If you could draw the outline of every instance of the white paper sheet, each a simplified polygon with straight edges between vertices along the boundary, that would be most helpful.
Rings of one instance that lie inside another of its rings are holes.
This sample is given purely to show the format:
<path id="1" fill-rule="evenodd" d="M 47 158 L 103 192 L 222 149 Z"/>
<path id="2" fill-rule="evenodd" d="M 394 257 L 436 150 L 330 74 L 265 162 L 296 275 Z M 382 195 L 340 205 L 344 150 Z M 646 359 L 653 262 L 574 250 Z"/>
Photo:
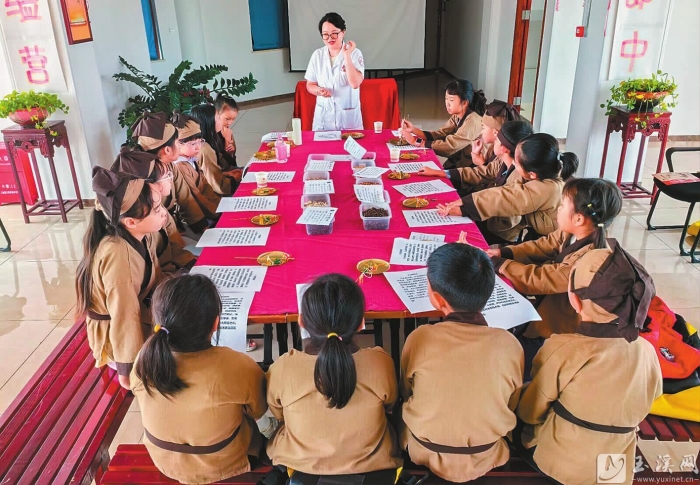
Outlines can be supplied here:
<path id="1" fill-rule="evenodd" d="M 294 178 L 296 171 L 274 171 L 272 172 L 267 172 L 267 179 L 269 183 L 275 183 L 292 182 Z M 241 181 L 241 183 L 255 183 L 256 181 L 255 176 L 256 172 L 247 172 Z"/>
<path id="2" fill-rule="evenodd" d="M 340 131 L 325 131 L 321 132 L 314 132 L 314 141 L 338 141 L 342 140 Z"/>
<path id="3" fill-rule="evenodd" d="M 354 138 L 348 137 L 345 142 L 344 149 L 355 159 L 359 160 L 363 158 L 368 151 L 360 145 Z"/>
<path id="4" fill-rule="evenodd" d="M 305 168 L 305 172 L 318 171 L 329 172 L 333 170 L 335 163 L 334 161 L 324 160 L 309 160 Z"/>
<path id="5" fill-rule="evenodd" d="M 410 197 L 428 195 L 443 193 L 447 193 L 457 190 L 452 186 L 447 184 L 441 180 L 429 180 L 431 181 L 410 183 L 401 185 L 395 185 L 394 188 L 406 197 Z"/>
<path id="6" fill-rule="evenodd" d="M 354 185 L 354 191 L 357 198 L 360 202 L 375 203 L 385 203 L 384 187 L 380 185 Z"/>
<path id="7" fill-rule="evenodd" d="M 355 172 L 355 177 L 370 178 L 380 178 L 384 173 L 389 172 L 389 168 L 379 167 L 367 167 Z"/>
<path id="8" fill-rule="evenodd" d="M 338 209 L 331 207 L 309 207 L 304 209 L 301 217 L 297 220 L 297 224 L 304 224 L 328 226 L 333 220 Z"/>
<path id="9" fill-rule="evenodd" d="M 219 326 L 220 330 L 218 344 L 214 337 L 212 340 L 212 345 L 225 346 L 237 351 L 242 352 L 246 352 L 247 337 L 246 333 L 247 329 L 247 321 L 250 308 L 252 304 L 254 293 L 234 293 L 230 294 L 221 294 L 222 310 Z"/>
<path id="10" fill-rule="evenodd" d="M 392 171 L 398 171 L 406 173 L 417 173 L 421 169 L 426 167 L 438 170 L 440 169 L 435 162 L 431 161 L 423 162 L 418 161 L 416 162 L 407 162 L 391 163 L 387 164 Z"/>
<path id="11" fill-rule="evenodd" d="M 450 215 L 446 216 L 441 216 L 436 209 L 429 209 L 425 210 L 404 210 L 403 213 L 409 227 L 428 227 L 474 223 L 469 217 L 454 216 Z"/>
<path id="12" fill-rule="evenodd" d="M 275 211 L 278 204 L 278 196 L 269 196 L 267 197 L 225 197 L 221 198 L 217 211 L 219 213 L 226 212 Z"/>
<path id="13" fill-rule="evenodd" d="M 200 239 L 197 243 L 196 247 L 220 247 L 243 246 L 265 246 L 270 232 L 271 227 L 264 227 L 262 228 L 228 228 L 224 229 L 216 228 L 206 230 Z"/>
<path id="14" fill-rule="evenodd" d="M 387 147 L 389 150 L 394 149 L 398 149 L 401 151 L 406 151 L 421 150 L 421 148 L 409 144 L 405 145 L 396 146 L 390 143 L 387 143 Z"/>
<path id="15" fill-rule="evenodd" d="M 506 330 L 530 321 L 538 321 L 542 319 L 529 301 L 515 290 L 509 286 L 499 277 L 496 277 L 494 290 L 483 311 L 484 316 L 487 322 L 490 327 L 501 328 Z"/>
<path id="16" fill-rule="evenodd" d="M 296 284 L 298 310 L 297 314 L 301 315 L 301 300 L 303 295 L 306 290 L 310 285 L 310 283 L 304 283 L 300 284 Z M 300 325 L 300 335 L 302 339 L 310 338 L 309 332 L 304 328 Z"/>
<path id="17" fill-rule="evenodd" d="M 352 157 L 348 154 L 345 154 L 341 155 L 326 155 L 326 159 L 330 161 L 336 161 L 334 162 L 343 161 L 351 161 Z"/>
<path id="18" fill-rule="evenodd" d="M 411 232 L 409 240 L 427 241 L 444 242 L 445 240 L 445 235 L 439 234 L 431 234 L 415 232 Z"/>
<path id="19" fill-rule="evenodd" d="M 270 132 L 262 137 L 261 142 L 262 143 L 266 142 L 275 141 L 277 140 L 278 135 L 282 135 L 283 138 L 287 138 L 287 133 L 289 132 Z"/>
<path id="20" fill-rule="evenodd" d="M 393 245 L 390 262 L 393 265 L 409 265 L 426 266 L 429 255 L 437 248 L 445 244 L 444 242 L 422 241 L 411 240 L 402 238 L 395 238 Z"/>
<path id="21" fill-rule="evenodd" d="M 253 292 L 260 291 L 268 268 L 264 266 L 212 266 L 202 265 L 191 268 L 190 274 L 201 274 L 206 276 L 212 280 L 221 293 L 230 293 Z"/>
<path id="22" fill-rule="evenodd" d="M 529 301 L 506 284 L 501 278 L 497 277 L 492 295 L 489 299 L 483 312 L 485 318 L 489 326 L 496 328 L 509 329 L 527 322 L 541 319 Z M 413 314 L 435 310 L 428 299 L 427 284 L 427 267 L 416 270 L 383 273 L 391 286 L 407 308 Z"/>
<path id="23" fill-rule="evenodd" d="M 388 272 L 384 273 L 385 277 L 408 310 L 413 314 L 435 310 L 428 298 L 427 285 L 427 268 L 420 268 L 422 269 L 393 272 Z"/>
<path id="24" fill-rule="evenodd" d="M 304 184 L 304 194 L 316 195 L 323 194 L 333 194 L 335 193 L 333 180 L 314 180 L 312 181 L 306 181 Z"/>

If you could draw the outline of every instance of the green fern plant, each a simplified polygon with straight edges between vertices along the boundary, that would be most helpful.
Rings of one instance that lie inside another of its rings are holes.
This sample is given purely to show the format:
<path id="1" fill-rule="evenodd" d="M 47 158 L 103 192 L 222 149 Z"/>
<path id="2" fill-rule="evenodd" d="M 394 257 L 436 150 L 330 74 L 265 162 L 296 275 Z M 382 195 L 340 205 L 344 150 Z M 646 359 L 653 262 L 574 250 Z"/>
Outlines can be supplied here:
<path id="1" fill-rule="evenodd" d="M 146 111 L 170 113 L 176 109 L 187 114 L 194 106 L 213 101 L 215 95 L 220 94 L 236 97 L 252 92 L 258 81 L 254 79 L 252 73 L 239 79 L 219 77 L 222 73 L 228 71 L 228 67 L 223 65 L 206 65 L 192 70 L 192 61 L 182 61 L 168 78 L 167 82 L 160 80 L 155 76 L 144 72 L 127 62 L 121 55 L 118 62 L 130 72 L 123 72 L 112 75 L 115 80 L 133 83 L 144 92 L 128 99 L 128 105 L 118 114 L 118 122 L 122 127 L 127 129 L 127 142 L 132 143 L 130 126 Z"/>

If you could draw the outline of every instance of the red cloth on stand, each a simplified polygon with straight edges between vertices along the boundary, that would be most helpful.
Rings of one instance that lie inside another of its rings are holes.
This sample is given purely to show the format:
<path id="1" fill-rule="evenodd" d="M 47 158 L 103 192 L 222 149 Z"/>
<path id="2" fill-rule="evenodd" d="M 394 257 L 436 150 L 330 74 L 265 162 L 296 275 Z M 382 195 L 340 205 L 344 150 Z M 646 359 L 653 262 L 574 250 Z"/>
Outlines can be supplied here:
<path id="1" fill-rule="evenodd" d="M 398 93 L 398 88 L 396 82 L 392 77 L 388 79 L 364 79 L 360 87 L 360 100 L 364 130 L 374 130 L 374 121 L 382 121 L 384 129 L 399 129 L 400 119 Z M 316 97 L 307 92 L 306 81 L 299 81 L 296 88 L 294 103 L 294 117 L 302 119 L 302 131 L 311 131 L 312 127 L 314 111 L 316 103 Z"/>

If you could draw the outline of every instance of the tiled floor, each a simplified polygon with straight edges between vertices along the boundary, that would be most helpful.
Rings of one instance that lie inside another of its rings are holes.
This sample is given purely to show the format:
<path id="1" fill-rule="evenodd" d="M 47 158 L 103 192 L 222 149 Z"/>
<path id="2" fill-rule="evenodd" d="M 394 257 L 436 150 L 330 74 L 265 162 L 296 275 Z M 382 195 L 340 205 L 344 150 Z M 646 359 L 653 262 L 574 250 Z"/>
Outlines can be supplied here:
<path id="1" fill-rule="evenodd" d="M 68 224 L 64 224 L 56 217 L 39 218 L 25 226 L 18 206 L 0 206 L 0 215 L 12 238 L 12 253 L 0 253 L 0 412 L 4 411 L 72 324 L 75 301 L 74 282 L 75 269 L 82 254 L 81 241 L 90 212 L 86 210 L 70 212 Z M 649 207 L 648 200 L 625 201 L 623 212 L 613 224 L 611 232 L 631 254 L 644 264 L 652 274 L 659 294 L 672 308 L 693 323 L 700 324 L 700 264 L 694 265 L 678 255 L 679 230 L 647 232 L 645 222 Z M 234 127 L 239 157 L 244 159 L 258 149 L 261 137 L 267 132 L 291 129 L 292 102 L 284 102 L 241 111 Z M 402 98 L 402 113 L 409 114 L 413 122 L 427 128 L 437 127 L 444 122 L 443 87 L 446 80 L 429 77 L 407 81 L 407 96 Z M 134 403 L 117 435 L 114 444 L 140 442 L 143 433 L 138 407 Z M 654 215 L 657 224 L 683 223 L 688 205 L 663 197 Z M 675 168 L 680 171 L 700 169 L 700 153 L 679 155 Z M 649 187 L 659 148 L 652 145 L 648 151 L 643 181 Z M 257 360 L 262 360 L 262 351 L 258 350 L 251 355 Z M 371 344 L 371 337 L 363 337 L 363 343 Z M 700 210 L 696 210 L 694 220 L 700 219 Z M 252 332 L 262 333 L 260 328 L 251 328 Z M 387 346 L 390 339 L 385 335 Z"/>

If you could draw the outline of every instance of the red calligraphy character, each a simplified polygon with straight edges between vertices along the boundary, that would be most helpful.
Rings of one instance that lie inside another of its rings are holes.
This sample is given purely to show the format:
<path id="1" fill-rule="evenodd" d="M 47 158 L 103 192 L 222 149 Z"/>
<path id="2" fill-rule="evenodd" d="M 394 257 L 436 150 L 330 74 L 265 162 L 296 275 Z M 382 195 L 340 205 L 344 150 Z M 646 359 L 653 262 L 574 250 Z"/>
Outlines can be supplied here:
<path id="1" fill-rule="evenodd" d="M 44 49 L 42 49 L 37 45 L 31 46 L 26 46 L 18 51 L 22 57 L 22 62 L 26 64 L 29 69 L 27 71 L 27 77 L 30 83 L 35 84 L 45 84 L 49 83 L 49 74 L 46 69 L 47 61 L 47 57 L 43 55 Z"/>
<path id="2" fill-rule="evenodd" d="M 620 57 L 630 59 L 629 72 L 633 72 L 635 60 L 645 56 L 648 48 L 648 41 L 638 39 L 638 31 L 634 31 L 632 39 L 623 41 L 621 47 Z M 628 46 L 632 49 L 628 51 Z"/>
<path id="3" fill-rule="evenodd" d="M 645 4 L 647 3 L 651 3 L 652 0 L 626 0 L 626 7 L 629 8 L 634 8 L 639 7 L 639 9 L 643 9 Z"/>
<path id="4" fill-rule="evenodd" d="M 24 22 L 28 20 L 40 20 L 38 0 L 5 0 L 6 14 L 8 16 L 20 15 L 20 22 Z M 13 11 L 9 9 L 13 7 Z"/>

